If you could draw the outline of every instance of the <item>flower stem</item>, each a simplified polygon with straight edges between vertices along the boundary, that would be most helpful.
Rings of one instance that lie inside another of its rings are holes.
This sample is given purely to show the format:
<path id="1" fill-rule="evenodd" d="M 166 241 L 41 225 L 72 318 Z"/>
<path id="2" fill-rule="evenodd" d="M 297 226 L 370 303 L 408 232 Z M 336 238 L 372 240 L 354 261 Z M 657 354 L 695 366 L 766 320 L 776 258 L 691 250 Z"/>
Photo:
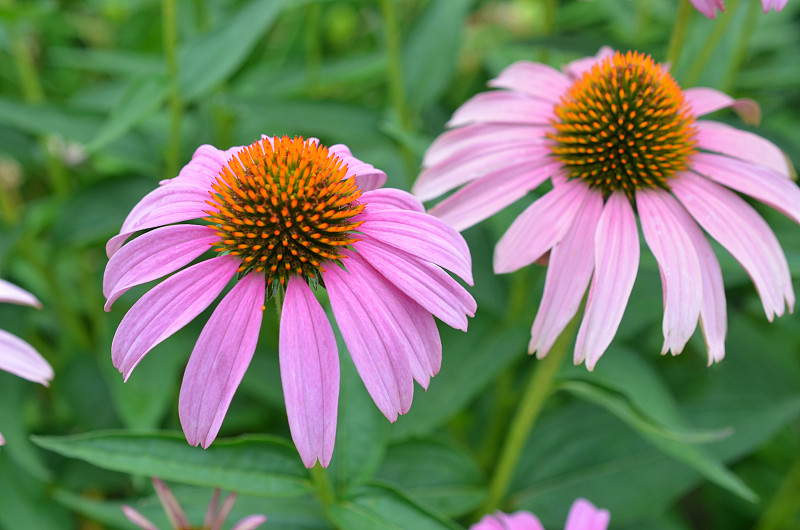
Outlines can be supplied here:
<path id="1" fill-rule="evenodd" d="M 685 78 L 683 85 L 688 87 L 696 84 L 699 78 L 720 42 L 724 36 L 730 23 L 733 18 L 732 12 L 737 8 L 738 0 L 730 0 L 727 7 L 728 12 L 723 14 L 715 23 L 713 29 L 706 40 L 702 51 L 695 59 Z"/>
<path id="2" fill-rule="evenodd" d="M 787 528 L 797 512 L 800 511 L 800 457 L 798 457 L 790 469 L 776 493 L 764 511 L 755 527 L 755 530 L 778 530 L 782 528 Z"/>
<path id="3" fill-rule="evenodd" d="M 315 495 L 322 505 L 325 512 L 327 513 L 329 509 L 336 501 L 336 497 L 327 473 L 326 469 L 317 463 L 316 465 L 309 470 L 314 487 Z"/>
<path id="4" fill-rule="evenodd" d="M 402 58 L 400 50 L 400 39 L 395 8 L 393 0 L 381 0 L 380 4 L 386 37 L 386 51 L 388 58 L 388 73 L 389 90 L 393 108 L 403 129 L 407 129 L 409 122 L 406 106 L 402 66 Z"/>
<path id="5" fill-rule="evenodd" d="M 177 44 L 177 0 L 162 0 L 162 33 L 164 53 L 167 66 L 167 71 L 170 87 L 169 99 L 170 119 L 170 131 L 166 155 L 166 173 L 169 178 L 177 175 L 179 164 L 181 137 L 182 104 L 178 77 Z"/>
<path id="6" fill-rule="evenodd" d="M 694 9 L 689 0 L 680 0 L 678 10 L 669 43 L 665 60 L 671 64 L 671 70 L 674 72 L 680 56 L 693 9 Z"/>
<path id="7" fill-rule="evenodd" d="M 531 370 L 531 374 L 524 393 L 510 427 L 489 485 L 489 492 L 485 502 L 477 516 L 492 512 L 500 508 L 516 469 L 520 456 L 532 429 L 553 389 L 556 375 L 565 357 L 572 339 L 578 320 L 577 315 L 559 337 L 545 358 L 535 363 Z"/>
<path id="8" fill-rule="evenodd" d="M 746 56 L 752 36 L 759 22 L 762 18 L 760 12 L 762 8 L 760 2 L 751 2 L 747 5 L 748 13 L 744 20 L 743 26 L 737 34 L 737 38 L 735 43 L 731 65 L 722 82 L 720 88 L 724 92 L 730 92 L 737 74 Z"/>

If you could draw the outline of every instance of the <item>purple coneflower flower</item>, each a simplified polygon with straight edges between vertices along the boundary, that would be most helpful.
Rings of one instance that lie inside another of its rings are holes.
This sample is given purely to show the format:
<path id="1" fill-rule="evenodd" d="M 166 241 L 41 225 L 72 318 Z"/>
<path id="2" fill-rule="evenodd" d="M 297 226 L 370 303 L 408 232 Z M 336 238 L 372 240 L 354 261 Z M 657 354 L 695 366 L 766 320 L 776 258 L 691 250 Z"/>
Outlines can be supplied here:
<path id="1" fill-rule="evenodd" d="M 186 368 L 179 399 L 180 419 L 189 444 L 207 447 L 216 436 L 234 394 L 252 358 L 259 333 L 266 295 L 284 293 L 280 326 L 279 354 L 283 387 L 291 434 L 305 465 L 312 468 L 317 458 L 324 467 L 330 462 L 335 438 L 339 384 L 339 363 L 333 329 L 313 290 L 324 285 L 340 330 L 357 369 L 376 405 L 391 422 L 410 409 L 414 379 L 425 388 L 441 365 L 441 343 L 433 316 L 463 331 L 477 306 L 463 287 L 440 268 L 444 266 L 471 284 L 471 262 L 467 245 L 459 233 L 440 220 L 425 213 L 422 204 L 405 191 L 379 188 L 387 178 L 383 172 L 353 157 L 345 146 L 322 147 L 312 140 L 265 137 L 249 146 L 222 151 L 203 145 L 176 178 L 166 181 L 143 199 L 129 214 L 119 234 L 108 242 L 109 261 L 103 278 L 107 309 L 128 288 L 173 273 L 213 247 L 218 256 L 183 269 L 147 292 L 124 317 L 112 341 L 112 361 L 127 379 L 146 353 L 202 312 L 235 276 L 239 281 L 221 301 L 201 333 Z M 156 228 L 123 245 L 135 231 Z M 203 218 L 208 224 L 168 224 Z"/>
<path id="2" fill-rule="evenodd" d="M 724 12 L 725 10 L 724 0 L 690 0 L 693 6 L 704 15 L 709 18 L 714 19 L 718 11 Z M 766 13 L 772 9 L 779 11 L 784 8 L 788 1 L 789 0 L 761 0 L 763 12 Z"/>
<path id="3" fill-rule="evenodd" d="M 49 382 L 53 377 L 53 369 L 49 364 L 31 345 L 19 338 L 3 330 L 0 330 L 0 369 L 9 372 L 22 378 L 48 386 Z M 32 294 L 4 280 L 0 280 L 0 302 L 7 302 L 40 308 L 41 304 Z M 0 446 L 6 442 L 0 433 Z"/>
<path id="4" fill-rule="evenodd" d="M 153 476 L 152 481 L 156 492 L 170 522 L 171 526 L 174 530 L 221 530 L 227 518 L 233 509 L 236 499 L 236 493 L 230 493 L 223 501 L 217 510 L 219 500 L 220 490 L 215 488 L 202 526 L 193 526 L 189 521 L 184 511 L 175 497 L 163 481 Z M 135 509 L 127 505 L 122 505 L 122 511 L 129 521 L 144 530 L 159 530 L 152 522 Z M 236 523 L 231 530 L 254 530 L 266 521 L 267 517 L 263 515 L 250 515 Z"/>
<path id="5" fill-rule="evenodd" d="M 665 68 L 641 53 L 615 53 L 605 48 L 595 57 L 573 62 L 561 72 L 540 63 L 518 62 L 505 69 L 490 85 L 502 89 L 477 95 L 457 110 L 448 125 L 454 128 L 440 136 L 428 150 L 414 192 L 423 201 L 465 185 L 430 211 L 461 231 L 498 212 L 550 178 L 553 188 L 532 204 L 513 223 L 495 248 L 494 267 L 497 273 L 510 272 L 546 257 L 549 261 L 543 297 L 533 324 L 529 351 L 543 357 L 578 310 L 588 286 L 589 292 L 574 351 L 574 361 L 592 369 L 615 335 L 637 275 L 640 252 L 636 215 L 661 272 L 664 296 L 663 352 L 680 353 L 700 320 L 711 363 L 723 359 L 726 328 L 726 306 L 720 266 L 703 231 L 711 235 L 739 261 L 754 282 L 769 320 L 794 306 L 794 296 L 787 262 L 777 239 L 761 216 L 732 190 L 747 194 L 800 222 L 800 190 L 791 179 L 786 157 L 775 145 L 757 135 L 698 117 L 729 106 L 755 120 L 759 109 L 751 100 L 736 100 L 709 87 L 681 90 Z"/>
<path id="6" fill-rule="evenodd" d="M 606 510 L 596 508 L 590 501 L 580 498 L 575 500 L 568 515 L 564 530 L 606 530 L 610 520 L 610 513 Z M 506 514 L 502 512 L 484 516 L 479 522 L 471 526 L 469 530 L 544 530 L 543 526 L 537 517 L 528 511 L 519 511 L 512 514 Z"/>

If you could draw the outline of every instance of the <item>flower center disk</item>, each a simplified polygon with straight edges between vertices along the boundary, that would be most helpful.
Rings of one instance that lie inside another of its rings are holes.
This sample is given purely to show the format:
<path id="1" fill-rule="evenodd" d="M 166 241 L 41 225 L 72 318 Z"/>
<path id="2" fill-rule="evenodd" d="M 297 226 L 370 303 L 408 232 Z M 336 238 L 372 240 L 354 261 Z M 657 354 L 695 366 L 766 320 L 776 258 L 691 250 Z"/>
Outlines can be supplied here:
<path id="1" fill-rule="evenodd" d="M 365 209 L 358 201 L 362 193 L 353 177 L 345 179 L 348 167 L 325 147 L 298 137 L 291 139 L 283 137 L 272 142 L 267 137 L 242 149 L 228 161 L 213 184 L 208 204 L 214 208 L 206 219 L 215 226 L 219 237 L 215 250 L 241 257 L 242 261 L 239 271 L 242 275 L 252 271 L 266 273 L 267 285 L 284 285 L 291 274 L 302 275 L 312 286 L 319 282 L 324 263 L 344 259 L 338 248 L 356 242 L 354 230 L 362 223 L 351 219 Z"/>
<path id="2" fill-rule="evenodd" d="M 571 86 L 554 109 L 556 117 L 552 125 L 556 130 L 548 136 L 553 141 L 552 150 L 557 159 L 566 165 L 569 178 L 579 178 L 608 195 L 619 188 L 632 197 L 637 188 L 668 188 L 668 178 L 688 167 L 688 159 L 695 151 L 694 118 L 680 88 L 670 74 L 650 57 L 637 52 L 618 53 L 595 65 Z"/>

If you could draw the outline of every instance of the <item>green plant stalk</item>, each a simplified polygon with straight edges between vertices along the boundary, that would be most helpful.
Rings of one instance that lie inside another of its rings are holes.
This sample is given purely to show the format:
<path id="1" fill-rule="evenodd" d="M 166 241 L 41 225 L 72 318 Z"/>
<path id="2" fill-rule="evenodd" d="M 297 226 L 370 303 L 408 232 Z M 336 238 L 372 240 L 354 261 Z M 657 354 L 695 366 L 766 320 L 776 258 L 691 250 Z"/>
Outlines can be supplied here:
<path id="1" fill-rule="evenodd" d="M 755 526 L 755 530 L 778 530 L 790 527 L 795 516 L 800 510 L 800 456 L 794 462 L 775 495 L 762 513 L 761 517 Z"/>
<path id="2" fill-rule="evenodd" d="M 670 63 L 672 71 L 674 71 L 680 57 L 688 26 L 694 8 L 688 0 L 680 0 L 677 13 L 676 18 L 670 38 L 667 50 L 665 61 Z"/>
<path id="3" fill-rule="evenodd" d="M 724 36 L 733 17 L 732 13 L 736 8 L 739 0 L 730 0 L 728 3 L 728 12 L 722 15 L 716 22 L 704 45 L 702 52 L 697 55 L 688 72 L 685 79 L 684 85 L 688 87 L 695 85 L 708 62 Z"/>
<path id="4" fill-rule="evenodd" d="M 400 48 L 400 37 L 397 22 L 394 0 L 381 0 L 381 11 L 384 24 L 386 51 L 388 58 L 388 67 L 387 71 L 390 96 L 393 108 L 403 129 L 408 129 L 409 120 L 406 106 L 402 67 L 402 58 Z"/>
<path id="5" fill-rule="evenodd" d="M 734 46 L 733 56 L 729 70 L 726 74 L 720 86 L 720 90 L 724 92 L 730 92 L 733 86 L 734 81 L 745 58 L 754 32 L 761 18 L 761 11 L 762 7 L 760 2 L 750 2 L 747 6 L 748 11 L 745 18 L 743 26 L 738 33 Z"/>
<path id="6" fill-rule="evenodd" d="M 309 86 L 317 87 L 317 81 L 322 60 L 322 46 L 320 36 L 320 29 L 321 7 L 317 2 L 307 7 L 306 18 L 305 43 L 306 45 L 306 69 Z"/>
<path id="7" fill-rule="evenodd" d="M 530 377 L 516 413 L 510 427 L 489 485 L 489 490 L 486 501 L 475 515 L 476 520 L 484 514 L 493 512 L 501 507 L 509 486 L 530 433 L 554 387 L 555 377 L 566 355 L 578 321 L 577 315 L 561 334 L 545 358 L 533 364 Z"/>
<path id="8" fill-rule="evenodd" d="M 321 504 L 326 515 L 330 523 L 336 526 L 334 522 L 330 517 L 329 514 L 330 507 L 336 503 L 336 496 L 326 470 L 318 463 L 308 471 L 311 477 L 314 488 L 315 495 Z"/>
<path id="9" fill-rule="evenodd" d="M 166 155 L 166 173 L 169 178 L 178 174 L 181 139 L 182 104 L 178 75 L 177 15 L 177 0 L 162 0 L 162 31 L 164 52 L 170 89 L 168 100 L 170 115 L 170 129 Z"/>

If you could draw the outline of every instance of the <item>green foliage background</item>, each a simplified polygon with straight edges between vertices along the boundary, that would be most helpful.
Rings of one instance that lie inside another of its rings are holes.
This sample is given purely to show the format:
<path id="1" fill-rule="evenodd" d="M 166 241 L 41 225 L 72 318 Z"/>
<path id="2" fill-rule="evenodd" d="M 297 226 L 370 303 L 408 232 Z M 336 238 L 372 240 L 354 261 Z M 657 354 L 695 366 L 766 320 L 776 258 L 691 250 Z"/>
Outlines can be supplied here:
<path id="1" fill-rule="evenodd" d="M 106 240 L 117 232 L 128 210 L 161 179 L 172 177 L 203 142 L 224 148 L 253 142 L 261 133 L 314 136 L 328 144 L 347 143 L 356 156 L 388 172 L 389 186 L 410 189 L 424 151 L 455 109 L 504 67 L 519 58 L 559 65 L 607 46 L 644 51 L 663 61 L 678 5 L 674 0 L 349 0 L 1 0 L 0 11 L 0 276 L 31 290 L 43 302 L 43 310 L 0 305 L 1 326 L 31 342 L 54 366 L 57 376 L 48 389 L 0 372 L 0 428 L 9 443 L 0 451 L 0 529 L 130 528 L 118 505 L 131 503 L 162 526 L 167 524 L 146 477 L 157 474 L 172 484 L 193 519 L 199 522 L 215 486 L 241 492 L 234 516 L 262 512 L 270 518 L 264 528 L 459 528 L 472 522 L 483 502 L 506 430 L 536 360 L 524 354 L 546 270 L 536 265 L 503 277 L 491 273 L 492 246 L 533 195 L 465 234 L 473 253 L 477 312 L 467 335 L 441 326 L 445 362 L 426 393 L 418 388 L 411 411 L 391 426 L 373 406 L 340 343 L 343 373 L 337 445 L 328 475 L 337 499 L 322 504 L 289 439 L 278 370 L 277 319 L 267 314 L 256 354 L 214 445 L 206 451 L 188 446 L 180 433 L 176 401 L 182 371 L 208 312 L 147 355 L 126 385 L 110 363 L 110 340 L 124 313 L 149 286 L 133 289 L 107 315 L 101 289 Z M 562 367 L 555 392 L 532 433 L 502 508 L 533 510 L 548 528 L 560 528 L 571 503 L 579 495 L 612 512 L 612 529 L 800 528 L 800 325 L 795 315 L 767 322 L 749 278 L 729 255 L 719 248 L 730 309 L 726 357 L 721 364 L 707 368 L 703 340 L 698 332 L 680 357 L 660 358 L 662 298 L 657 266 L 647 251 L 620 331 L 593 374 L 572 365 Z M 673 73 L 682 87 L 709 86 L 760 102 L 763 124 L 751 129 L 773 141 L 797 162 L 800 156 L 800 2 L 792 0 L 782 12 L 763 15 L 757 0 L 729 0 L 728 13 L 711 22 L 694 11 Z M 800 276 L 800 231 L 786 217 L 759 206 L 784 246 L 797 289 Z M 163 42 L 172 27 L 178 44 L 173 56 Z M 714 117 L 744 127 L 731 112 Z"/>

